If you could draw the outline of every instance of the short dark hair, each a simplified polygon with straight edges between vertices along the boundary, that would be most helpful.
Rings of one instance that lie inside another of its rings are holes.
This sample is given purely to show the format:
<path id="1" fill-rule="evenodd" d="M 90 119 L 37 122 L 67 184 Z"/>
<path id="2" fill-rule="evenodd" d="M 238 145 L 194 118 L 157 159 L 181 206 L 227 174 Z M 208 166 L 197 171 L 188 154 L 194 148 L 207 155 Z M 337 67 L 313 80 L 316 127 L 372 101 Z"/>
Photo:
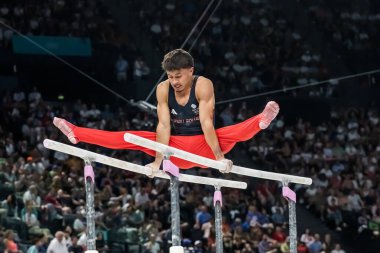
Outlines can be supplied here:
<path id="1" fill-rule="evenodd" d="M 166 54 L 162 62 L 162 67 L 164 71 L 168 71 L 177 70 L 184 68 L 190 68 L 194 66 L 194 61 L 192 56 L 186 51 L 182 49 L 175 49 Z"/>

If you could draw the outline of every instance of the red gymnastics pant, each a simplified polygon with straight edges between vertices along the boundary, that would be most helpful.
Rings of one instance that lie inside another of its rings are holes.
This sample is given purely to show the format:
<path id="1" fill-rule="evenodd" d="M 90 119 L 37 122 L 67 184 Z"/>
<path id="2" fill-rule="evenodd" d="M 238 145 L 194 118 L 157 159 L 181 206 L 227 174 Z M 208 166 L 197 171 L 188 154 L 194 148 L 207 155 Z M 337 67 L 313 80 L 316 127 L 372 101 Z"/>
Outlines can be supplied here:
<path id="1" fill-rule="evenodd" d="M 131 133 L 156 142 L 156 133 L 147 131 L 121 131 L 113 132 L 87 128 L 79 127 L 76 126 L 72 129 L 78 141 L 101 146 L 113 149 L 122 149 L 139 150 L 144 152 L 151 156 L 155 156 L 155 151 L 130 143 L 124 142 L 124 133 Z M 238 142 L 249 140 L 260 131 L 259 124 L 261 113 L 240 123 L 216 129 L 216 133 L 219 141 L 220 148 L 224 154 L 228 153 L 235 145 Z M 197 135 L 193 136 L 170 136 L 169 146 L 171 146 L 185 151 L 215 160 L 215 156 L 206 141 L 204 135 Z M 171 156 L 170 160 L 180 168 L 183 169 L 188 169 L 194 167 L 205 167 L 194 163 Z"/>

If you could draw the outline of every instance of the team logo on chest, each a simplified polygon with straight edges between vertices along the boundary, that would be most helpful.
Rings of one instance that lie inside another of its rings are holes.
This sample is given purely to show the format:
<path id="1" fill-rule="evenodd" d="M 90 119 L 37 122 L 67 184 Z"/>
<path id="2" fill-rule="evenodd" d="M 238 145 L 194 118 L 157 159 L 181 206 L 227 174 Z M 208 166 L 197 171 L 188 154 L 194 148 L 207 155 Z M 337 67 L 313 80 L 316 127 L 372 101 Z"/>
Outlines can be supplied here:
<path id="1" fill-rule="evenodd" d="M 191 104 L 192 112 L 196 113 L 194 114 L 199 114 L 199 107 L 198 109 L 196 104 Z"/>

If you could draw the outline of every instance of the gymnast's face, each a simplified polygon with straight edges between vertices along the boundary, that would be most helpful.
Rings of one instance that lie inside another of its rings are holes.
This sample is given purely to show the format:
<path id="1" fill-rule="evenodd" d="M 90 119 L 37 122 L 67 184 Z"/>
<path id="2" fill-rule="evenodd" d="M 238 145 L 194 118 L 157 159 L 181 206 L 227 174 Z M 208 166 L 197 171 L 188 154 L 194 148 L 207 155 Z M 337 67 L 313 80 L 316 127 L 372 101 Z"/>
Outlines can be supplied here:
<path id="1" fill-rule="evenodd" d="M 192 67 L 190 68 L 184 68 L 176 70 L 168 71 L 166 72 L 170 83 L 174 90 L 176 92 L 180 93 L 184 91 L 188 88 L 191 87 L 193 75 L 193 72 L 194 68 Z"/>

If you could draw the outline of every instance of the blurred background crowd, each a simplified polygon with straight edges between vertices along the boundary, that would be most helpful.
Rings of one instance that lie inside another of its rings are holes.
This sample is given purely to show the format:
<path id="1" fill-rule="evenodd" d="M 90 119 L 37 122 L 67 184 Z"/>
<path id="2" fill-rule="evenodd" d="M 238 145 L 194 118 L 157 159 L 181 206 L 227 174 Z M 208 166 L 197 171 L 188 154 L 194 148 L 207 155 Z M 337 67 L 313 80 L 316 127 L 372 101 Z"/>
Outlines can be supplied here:
<path id="1" fill-rule="evenodd" d="M 83 160 L 45 149 L 41 142 L 46 138 L 69 143 L 52 123 L 53 116 L 61 117 L 77 125 L 113 131 L 128 130 L 155 130 L 156 121 L 154 116 L 133 106 L 133 100 L 145 99 L 162 72 L 158 66 L 164 53 L 180 46 L 206 8 L 217 9 L 213 16 L 208 13 L 186 45 L 187 50 L 194 43 L 191 52 L 195 59 L 196 73 L 210 78 L 214 83 L 217 101 L 276 90 L 280 92 L 245 101 L 220 103 L 216 109 L 216 127 L 237 123 L 261 111 L 267 100 L 277 100 L 281 108 L 280 114 L 270 127 L 247 142 L 238 144 L 229 156 L 236 164 L 259 169 L 314 178 L 311 187 L 290 185 L 297 192 L 298 252 L 318 253 L 374 252 L 378 249 L 380 224 L 380 186 L 379 182 L 380 142 L 379 88 L 377 71 L 342 81 L 338 75 L 357 73 L 378 68 L 380 7 L 376 0 L 357 1 L 329 0 L 298 1 L 284 0 L 185 1 L 89 0 L 10 1 L 3 0 L 0 4 L 0 134 L 0 252 L 47 253 L 85 252 L 86 248 L 86 229 Z M 169 182 L 123 171 L 100 164 L 93 164 L 95 173 L 96 243 L 99 252 L 167 252 L 171 244 Z M 218 171 L 207 169 L 192 169 L 183 173 L 245 181 L 250 185 L 246 191 L 223 189 L 223 233 L 224 253 L 289 252 L 288 225 L 288 204 L 281 196 L 281 183 L 231 175 L 221 175 Z M 180 184 L 180 194 L 182 243 L 187 252 L 215 252 L 213 188 L 198 185 Z M 18 31 L 27 36 L 52 36 L 68 38 L 90 38 L 92 56 L 63 56 L 69 67 L 50 56 L 15 53 L 15 39 Z M 147 164 L 152 159 L 139 152 L 107 149 L 80 143 L 79 147 L 138 164 Z M 77 67 L 96 81 L 76 72 Z M 325 84 L 307 86 L 330 78 Z M 101 85 L 115 92 L 109 94 Z M 304 89 L 291 89 L 304 84 Z"/>

